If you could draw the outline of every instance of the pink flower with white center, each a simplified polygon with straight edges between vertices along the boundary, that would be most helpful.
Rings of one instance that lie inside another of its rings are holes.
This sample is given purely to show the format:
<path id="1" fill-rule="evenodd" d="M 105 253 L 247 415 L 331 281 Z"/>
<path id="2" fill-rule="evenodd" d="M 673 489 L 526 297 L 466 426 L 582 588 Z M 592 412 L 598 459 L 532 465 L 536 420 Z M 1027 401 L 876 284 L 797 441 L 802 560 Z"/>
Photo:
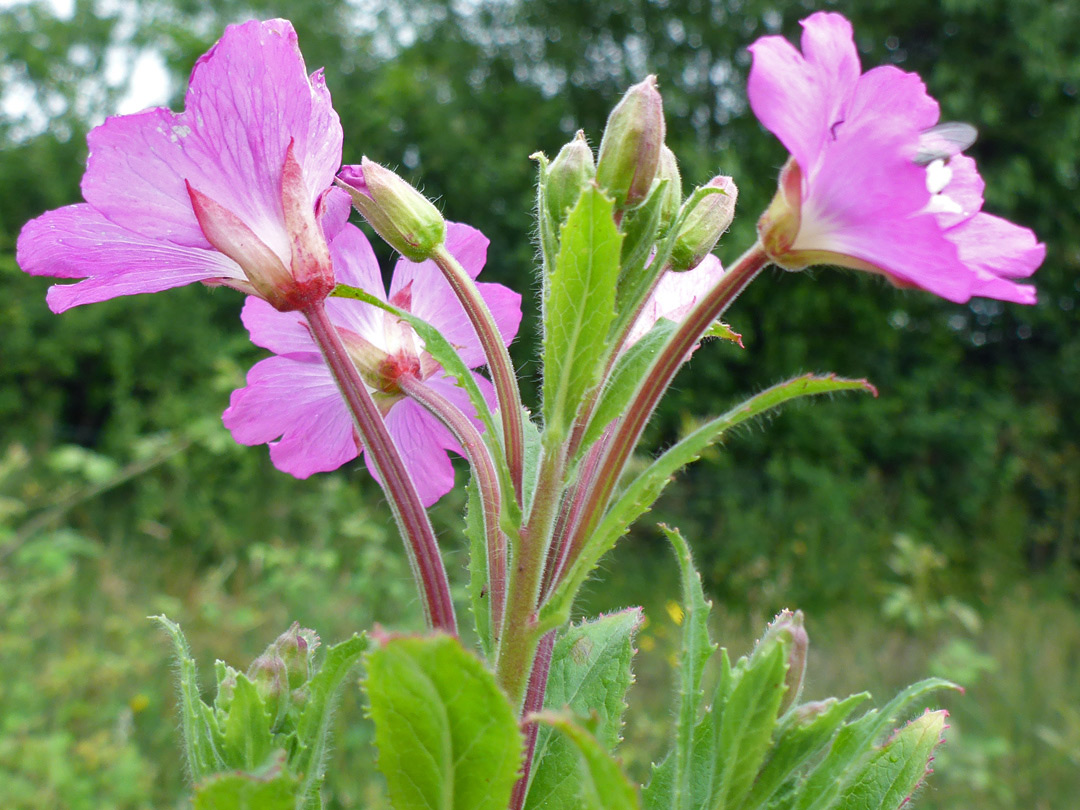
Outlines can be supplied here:
<path id="1" fill-rule="evenodd" d="M 720 279 L 724 273 L 720 260 L 714 254 L 709 254 L 693 269 L 685 271 L 670 271 L 665 272 L 650 295 L 630 330 L 625 343 L 624 350 L 645 336 L 661 318 L 679 324 L 695 305 Z"/>
<path id="2" fill-rule="evenodd" d="M 363 449 L 346 404 L 300 313 L 278 312 L 261 300 L 249 297 L 241 316 L 254 342 L 276 354 L 254 365 L 247 376 L 247 386 L 234 392 L 222 419 L 237 441 L 249 445 L 268 443 L 273 464 L 279 469 L 300 478 L 335 469 L 357 457 Z M 411 327 L 385 311 L 353 299 L 329 298 L 324 305 L 380 410 L 425 506 L 430 506 L 454 486 L 453 468 L 446 451 L 463 452 L 449 431 L 425 409 L 402 394 L 396 382 L 404 375 L 414 375 L 447 399 L 483 429 L 466 394 L 428 353 Z M 437 268 L 429 262 L 416 263 L 399 258 L 387 294 L 371 244 L 359 229 L 348 223 L 329 243 L 338 282 L 362 289 L 429 322 L 443 334 L 471 369 L 485 364 L 479 340 L 456 296 Z M 488 240 L 479 231 L 462 224 L 448 223 L 446 247 L 474 279 L 485 265 Z M 494 315 L 501 337 L 508 345 L 517 332 L 521 317 L 521 296 L 501 284 L 478 283 L 481 294 Z M 495 401 L 492 386 L 483 376 L 474 375 L 490 404 Z M 364 455 L 369 471 L 376 474 L 370 459 Z"/>
<path id="3" fill-rule="evenodd" d="M 301 309 L 327 296 L 335 283 L 323 228 L 330 236 L 343 226 L 350 210 L 347 195 L 330 187 L 342 157 L 342 130 L 320 70 L 308 76 L 292 25 L 284 19 L 230 26 L 217 44 L 194 64 L 182 114 L 159 108 L 108 119 L 88 135 L 89 156 L 81 187 L 86 202 L 48 212 L 24 226 L 17 242 L 17 262 L 29 274 L 85 280 L 51 287 L 46 298 L 54 312 L 123 295 L 161 291 L 195 282 L 226 285 L 263 297 L 279 309 Z"/>
<path id="4" fill-rule="evenodd" d="M 928 163 L 925 153 L 939 119 L 939 108 L 918 76 L 887 65 L 862 73 L 850 23 L 840 14 L 819 12 L 803 20 L 802 52 L 778 35 L 760 38 L 750 48 L 754 60 L 747 89 L 751 106 L 760 122 L 781 140 L 792 156 L 782 172 L 778 194 L 758 224 L 762 245 L 775 264 L 794 270 L 814 264 L 834 264 L 881 273 L 899 286 L 921 288 L 957 303 L 978 295 L 1029 304 L 1035 302 L 1035 288 L 1013 280 L 1030 276 L 1045 258 L 1045 248 L 1030 230 L 981 211 L 983 186 L 971 158 L 945 153 Z"/>

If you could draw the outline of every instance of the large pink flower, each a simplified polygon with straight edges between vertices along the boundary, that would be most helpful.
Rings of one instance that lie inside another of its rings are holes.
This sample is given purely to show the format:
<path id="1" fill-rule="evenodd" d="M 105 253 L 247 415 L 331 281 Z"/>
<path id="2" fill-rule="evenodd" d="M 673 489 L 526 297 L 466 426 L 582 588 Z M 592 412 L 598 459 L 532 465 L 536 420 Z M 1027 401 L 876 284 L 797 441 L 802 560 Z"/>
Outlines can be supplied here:
<path id="1" fill-rule="evenodd" d="M 754 59 L 747 88 L 754 115 L 788 148 L 792 157 L 782 173 L 779 193 L 758 225 L 763 245 L 775 262 L 792 270 L 821 262 L 880 272 L 901 286 L 919 287 L 957 303 L 979 295 L 1034 304 L 1035 288 L 1012 281 L 1030 276 L 1043 260 L 1046 250 L 1031 231 L 981 211 L 983 186 L 971 158 L 943 154 L 926 166 L 925 146 L 939 120 L 939 108 L 918 76 L 887 65 L 862 73 L 849 22 L 839 14 L 821 12 L 803 20 L 802 53 L 780 36 L 762 37 L 750 47 Z"/>
<path id="2" fill-rule="evenodd" d="M 326 295 L 334 284 L 326 241 L 316 219 L 316 208 L 329 234 L 340 228 L 349 214 L 347 195 L 336 190 L 328 193 L 341 160 L 342 131 L 320 71 L 308 76 L 291 23 L 281 19 L 230 26 L 216 45 L 193 68 L 182 114 L 161 108 L 108 119 L 88 135 L 90 153 L 81 189 L 86 202 L 49 212 L 25 225 L 18 239 L 17 261 L 29 274 L 86 279 L 76 284 L 52 286 L 46 299 L 54 312 L 123 295 L 164 290 L 198 281 L 228 285 L 263 296 L 283 309 L 300 308 Z"/>
<path id="3" fill-rule="evenodd" d="M 249 297 L 241 316 L 254 342 L 277 355 L 257 363 L 248 373 L 247 386 L 234 392 L 223 420 L 237 441 L 250 445 L 268 443 L 274 466 L 299 478 L 335 469 L 358 456 L 362 449 L 349 412 L 301 314 L 278 312 L 261 300 Z M 326 301 L 328 312 L 365 379 L 426 507 L 453 488 L 453 469 L 446 451 L 463 452 L 449 431 L 423 408 L 401 394 L 394 381 L 403 373 L 417 376 L 479 424 L 465 391 L 435 362 L 411 328 L 385 311 L 353 299 L 331 298 Z M 329 243 L 338 282 L 362 289 L 418 316 L 439 329 L 471 369 L 486 363 L 479 340 L 455 294 L 432 262 L 415 263 L 399 258 L 387 295 L 376 259 L 365 234 L 348 224 Z M 485 264 L 488 241 L 478 230 L 460 224 L 448 223 L 446 247 L 474 279 Z M 516 334 L 521 318 L 521 296 L 501 284 L 479 283 L 478 288 L 495 317 L 502 339 L 508 344 Z M 489 381 L 477 374 L 476 379 L 492 404 L 495 396 Z M 365 458 L 370 471 L 375 474 L 370 458 Z"/>

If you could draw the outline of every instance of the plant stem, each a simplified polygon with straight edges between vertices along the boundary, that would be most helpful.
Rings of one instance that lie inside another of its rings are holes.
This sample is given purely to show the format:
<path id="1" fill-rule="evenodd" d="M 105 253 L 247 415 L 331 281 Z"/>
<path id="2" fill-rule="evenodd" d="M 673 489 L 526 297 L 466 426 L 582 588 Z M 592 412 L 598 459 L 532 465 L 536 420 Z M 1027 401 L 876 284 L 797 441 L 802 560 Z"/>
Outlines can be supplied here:
<path id="1" fill-rule="evenodd" d="M 376 469 L 380 483 L 386 493 L 406 546 L 414 576 L 421 594 L 428 622 L 433 628 L 457 635 L 457 630 L 447 577 L 430 521 L 414 484 L 376 406 L 327 313 L 324 302 L 320 301 L 303 311 L 312 333 L 352 414 L 366 453 Z"/>
<path id="2" fill-rule="evenodd" d="M 497 643 L 501 634 L 507 587 L 507 540 L 500 530 L 501 497 L 498 478 L 492 459 L 480 433 L 469 419 L 450 401 L 415 376 L 404 375 L 397 380 L 401 390 L 442 422 L 463 448 L 478 486 L 482 508 L 487 552 L 488 584 L 493 635 Z"/>
<path id="3" fill-rule="evenodd" d="M 543 709 L 556 631 L 552 630 L 545 634 L 538 644 L 522 711 L 523 720 L 530 715 Z M 527 722 L 524 727 L 525 743 L 525 752 L 522 773 L 513 790 L 509 810 L 521 810 L 525 802 L 538 733 L 538 726 L 536 722 Z"/>
<path id="4" fill-rule="evenodd" d="M 569 538 L 568 559 L 572 562 L 599 521 L 631 455 L 651 415 L 687 356 L 712 324 L 770 261 L 760 244 L 755 243 L 727 271 L 716 284 L 691 310 L 656 359 L 635 393 L 622 419 L 616 426 L 598 467 L 598 472 L 592 484 L 579 488 L 578 497 L 584 501 L 577 524 Z"/>
<path id="5" fill-rule="evenodd" d="M 433 258 L 464 308 L 469 319 L 479 338 L 494 385 L 502 422 L 507 461 L 518 504 L 523 504 L 523 487 L 524 441 L 522 423 L 522 404 L 515 371 L 507 349 L 493 316 L 474 281 L 442 244 L 433 253 Z"/>

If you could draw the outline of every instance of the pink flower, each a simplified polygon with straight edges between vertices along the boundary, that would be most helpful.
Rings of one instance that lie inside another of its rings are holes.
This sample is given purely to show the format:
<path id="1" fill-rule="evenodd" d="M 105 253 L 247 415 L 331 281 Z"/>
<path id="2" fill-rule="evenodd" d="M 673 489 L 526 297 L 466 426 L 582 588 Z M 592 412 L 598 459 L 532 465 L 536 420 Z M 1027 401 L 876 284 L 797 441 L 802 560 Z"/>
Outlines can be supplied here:
<path id="1" fill-rule="evenodd" d="M 223 420 L 238 442 L 249 445 L 268 443 L 274 466 L 299 478 L 335 469 L 358 456 L 362 449 L 349 412 L 300 314 L 278 312 L 258 298 L 249 298 L 241 315 L 253 341 L 277 355 L 259 362 L 248 372 L 247 386 L 234 392 Z M 435 362 L 411 328 L 385 311 L 352 299 L 329 298 L 325 305 L 382 413 L 425 506 L 430 506 L 454 486 L 453 468 L 446 451 L 463 452 L 448 430 L 423 408 L 402 394 L 396 382 L 404 374 L 417 376 L 468 415 L 482 428 L 464 390 Z M 439 329 L 471 369 L 486 363 L 479 340 L 455 294 L 431 262 L 414 263 L 402 258 L 396 264 L 388 295 L 384 290 L 379 267 L 368 240 L 358 228 L 347 224 L 329 243 L 338 282 L 364 290 L 418 316 Z M 446 246 L 474 279 L 485 264 L 488 241 L 479 231 L 465 225 L 448 223 Z M 478 287 L 492 312 L 504 341 L 509 345 L 521 320 L 521 296 L 500 284 L 480 283 Z M 494 399 L 491 384 L 477 373 L 476 379 L 490 401 Z M 366 459 L 370 471 L 375 474 L 370 459 Z"/>
<path id="2" fill-rule="evenodd" d="M 665 272 L 644 305 L 628 334 L 625 344 L 626 349 L 642 338 L 662 318 L 679 324 L 693 307 L 723 276 L 724 271 L 720 261 L 715 255 L 709 254 L 693 269 L 685 271 L 670 271 Z"/>
<path id="3" fill-rule="evenodd" d="M 48 212 L 24 226 L 17 243 L 17 261 L 29 274 L 85 279 L 77 284 L 52 286 L 46 299 L 54 312 L 123 295 L 159 291 L 196 282 L 227 285 L 262 296 L 281 309 L 301 308 L 326 296 L 334 285 L 324 229 L 331 235 L 344 224 L 349 208 L 346 194 L 329 190 L 341 159 L 342 133 L 320 70 L 308 77 L 292 25 L 284 19 L 233 25 L 193 69 L 182 114 L 161 108 L 109 119 L 88 135 L 90 153 L 81 189 L 86 202 Z"/>
<path id="4" fill-rule="evenodd" d="M 981 211 L 983 185 L 971 158 L 945 153 L 933 161 L 918 160 L 939 121 L 939 108 L 918 76 L 887 65 L 862 73 L 849 22 L 839 14 L 820 12 L 803 20 L 802 53 L 780 36 L 762 37 L 750 47 L 754 59 L 747 87 L 751 106 L 761 123 L 781 140 L 792 156 L 781 175 L 780 191 L 758 225 L 764 248 L 776 263 L 793 270 L 817 263 L 835 264 L 882 273 L 899 286 L 919 287 L 958 303 L 978 295 L 1023 303 L 1035 303 L 1035 288 L 1012 281 L 1030 276 L 1045 257 L 1045 248 L 1030 230 Z"/>

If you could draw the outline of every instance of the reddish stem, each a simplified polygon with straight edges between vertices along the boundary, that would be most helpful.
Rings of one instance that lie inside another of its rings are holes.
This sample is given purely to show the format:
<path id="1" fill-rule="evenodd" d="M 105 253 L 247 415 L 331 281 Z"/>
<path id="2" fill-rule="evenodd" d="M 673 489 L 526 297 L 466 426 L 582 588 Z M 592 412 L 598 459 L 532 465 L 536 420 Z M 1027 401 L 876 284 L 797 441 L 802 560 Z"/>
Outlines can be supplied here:
<path id="1" fill-rule="evenodd" d="M 552 630 L 543 636 L 538 644 L 522 710 L 522 719 L 543 709 L 556 631 Z M 525 723 L 523 731 L 525 736 L 525 752 L 522 773 L 513 790 L 509 810 L 521 810 L 526 797 L 538 732 L 538 725 L 534 722 Z"/>
<path id="2" fill-rule="evenodd" d="M 352 414 L 366 453 L 377 471 L 379 480 L 387 495 L 408 551 L 414 576 L 422 596 L 428 621 L 433 628 L 458 635 L 448 580 L 432 527 L 417 490 L 370 394 L 327 313 L 322 300 L 303 310 L 312 333 Z"/>
<path id="3" fill-rule="evenodd" d="M 473 471 L 480 495 L 486 539 L 489 593 L 493 637 L 497 641 L 501 633 L 505 603 L 507 575 L 507 546 L 505 537 L 499 529 L 501 499 L 497 474 L 487 447 L 473 423 L 451 402 L 415 376 L 402 375 L 397 382 L 402 391 L 441 421 L 450 431 L 462 447 Z"/>

